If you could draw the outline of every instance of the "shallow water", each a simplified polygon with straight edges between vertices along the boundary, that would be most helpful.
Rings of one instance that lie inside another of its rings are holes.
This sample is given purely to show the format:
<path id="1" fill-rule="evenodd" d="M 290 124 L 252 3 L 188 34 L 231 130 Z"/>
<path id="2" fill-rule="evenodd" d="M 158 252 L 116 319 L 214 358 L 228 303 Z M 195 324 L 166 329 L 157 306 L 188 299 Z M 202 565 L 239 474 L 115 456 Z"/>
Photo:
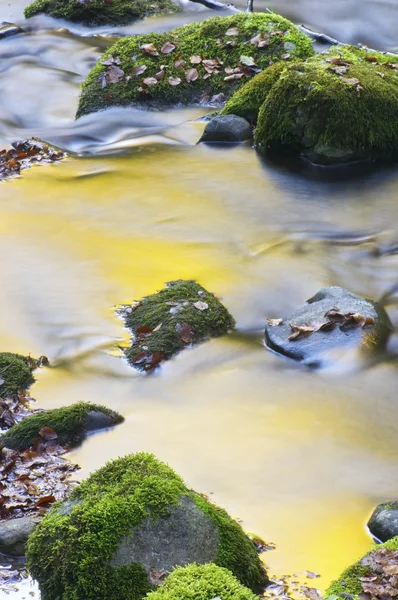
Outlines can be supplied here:
<path id="1" fill-rule="evenodd" d="M 193 121 L 207 111 L 195 108 L 156 114 L 117 109 L 72 122 L 81 81 L 110 40 L 74 25 L 72 33 L 55 31 L 62 23 L 40 17 L 27 35 L 0 41 L 0 146 L 33 133 L 72 152 L 62 164 L 38 166 L 0 187 L 0 247 L 1 251 L 0 334 L 3 349 L 48 356 L 54 367 L 39 371 L 32 393 L 41 408 L 52 408 L 82 400 L 104 403 L 124 414 L 126 422 L 113 430 L 91 436 L 69 456 L 82 465 L 81 478 L 109 459 L 131 452 L 149 450 L 174 467 L 192 487 L 207 494 L 243 522 L 244 527 L 278 546 L 264 556 L 272 574 L 301 573 L 306 569 L 322 573 L 315 585 L 322 590 L 346 566 L 372 546 L 364 525 L 375 503 L 398 497 L 398 409 L 396 403 L 396 363 L 392 357 L 370 364 L 357 356 L 327 372 L 310 372 L 265 350 L 262 335 L 266 316 L 277 317 L 299 306 L 324 285 L 341 285 L 367 297 L 378 298 L 397 283 L 398 255 L 377 255 L 376 248 L 384 249 L 398 240 L 398 170 L 387 169 L 346 180 L 331 175 L 328 181 L 262 161 L 249 146 L 221 149 L 195 145 L 205 125 Z M 238 322 L 238 332 L 183 353 L 149 377 L 133 372 L 113 351 L 114 345 L 127 337 L 112 307 L 158 290 L 168 280 L 191 277 L 222 298 Z M 345 39 L 368 42 L 381 49 L 395 46 L 390 34 L 392 2 L 351 2 L 344 5 L 354 7 L 341 26 Z M 309 1 L 295 2 L 295 19 L 336 36 L 326 3 L 306 22 Z M 151 19 L 128 29 L 134 31 L 171 28 L 178 22 L 205 17 L 201 11 L 167 19 Z M 21 22 L 21 10 L 28 2 L 20 1 L 0 9 L 0 18 Z M 369 18 L 376 4 L 385 28 Z M 398 313 L 393 302 L 387 309 L 396 324 Z M 287 3 L 275 2 L 274 6 L 289 13 Z M 10 597 L 26 598 L 30 588 Z M 396 350 L 394 337 L 389 349 Z"/>

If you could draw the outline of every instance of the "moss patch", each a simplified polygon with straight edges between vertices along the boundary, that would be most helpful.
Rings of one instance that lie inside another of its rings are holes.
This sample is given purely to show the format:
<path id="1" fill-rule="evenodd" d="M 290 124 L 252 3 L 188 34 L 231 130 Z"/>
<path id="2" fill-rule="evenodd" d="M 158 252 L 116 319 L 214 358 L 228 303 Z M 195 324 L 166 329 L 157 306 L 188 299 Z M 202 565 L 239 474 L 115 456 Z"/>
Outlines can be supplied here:
<path id="1" fill-rule="evenodd" d="M 29 18 L 41 13 L 71 21 L 93 26 L 106 25 L 126 25 L 135 21 L 149 16 L 179 12 L 181 9 L 170 0 L 164 0 L 152 2 L 149 0 L 113 0 L 110 2 L 106 0 L 92 0 L 84 2 L 77 0 L 36 0 L 26 7 L 24 13 L 25 17 Z"/>
<path id="2" fill-rule="evenodd" d="M 0 397 L 12 395 L 29 388 L 35 381 L 32 375 L 32 369 L 29 365 L 29 359 L 21 355 L 7 352 L 2 352 L 0 355 L 0 381 L 2 382 L 0 385 Z"/>
<path id="3" fill-rule="evenodd" d="M 364 50 L 349 48 L 341 51 L 341 57 L 331 54 L 286 66 L 271 89 L 266 89 L 266 98 L 259 111 L 255 142 L 259 150 L 265 151 L 268 147 L 285 149 L 302 154 L 314 162 L 326 164 L 366 159 L 392 159 L 398 155 L 398 70 L 388 62 L 388 56 L 372 53 L 371 60 Z"/>
<path id="4" fill-rule="evenodd" d="M 111 47 L 92 70 L 82 88 L 77 116 L 116 105 L 127 105 L 166 106 L 199 102 L 208 103 L 217 95 L 221 93 L 227 98 L 259 69 L 263 69 L 284 57 L 288 60 L 310 56 L 313 52 L 311 41 L 291 22 L 277 15 L 265 13 L 242 13 L 227 17 L 210 18 L 201 23 L 193 23 L 163 34 L 147 34 L 123 38 Z"/>
<path id="5" fill-rule="evenodd" d="M 42 600 L 98 600 L 140 599 L 153 588 L 142 565 L 134 563 L 112 568 L 109 563 L 121 539 L 131 533 L 131 528 L 139 524 L 146 518 L 167 516 L 171 507 L 177 505 L 181 496 L 189 496 L 206 508 L 206 512 L 218 525 L 220 536 L 219 549 L 216 563 L 223 567 L 224 556 L 237 555 L 234 574 L 253 590 L 259 590 L 268 580 L 253 545 L 236 522 L 223 511 L 188 489 L 180 478 L 172 469 L 149 454 L 139 453 L 114 460 L 93 474 L 74 491 L 66 505 L 59 504 L 50 512 L 29 539 L 27 553 L 28 563 L 32 576 L 39 581 Z"/>
<path id="6" fill-rule="evenodd" d="M 171 357 L 189 345 L 198 343 L 208 338 L 220 336 L 226 333 L 235 326 L 235 321 L 226 309 L 215 296 L 207 291 L 194 281 L 180 280 L 168 283 L 164 289 L 157 293 L 146 297 L 129 307 L 124 307 L 122 311 L 126 325 L 133 333 L 132 345 L 125 352 L 130 364 L 142 370 L 150 370 L 162 361 Z"/>
<path id="7" fill-rule="evenodd" d="M 356 595 L 362 593 L 361 583 L 359 580 L 360 577 L 366 577 L 374 575 L 374 574 L 367 565 L 362 565 L 360 560 L 344 570 L 340 577 L 331 584 L 325 593 L 325 597 L 328 598 L 333 595 L 340 596 L 345 593 Z M 396 537 L 383 544 L 375 545 L 365 556 L 376 550 L 379 550 L 385 548 L 392 550 L 398 550 L 398 537 Z"/>
<path id="8" fill-rule="evenodd" d="M 104 406 L 84 402 L 67 407 L 36 413 L 22 420 L 7 431 L 0 439 L 4 446 L 16 450 L 22 450 L 32 446 L 40 434 L 40 430 L 44 427 L 49 427 L 57 433 L 56 443 L 62 446 L 72 446 L 81 442 L 84 438 L 87 432 L 87 420 L 89 413 L 93 412 L 97 413 L 101 413 L 107 417 L 109 421 L 108 425 L 117 424 L 124 420 L 122 416 Z"/>
<path id="9" fill-rule="evenodd" d="M 180 567 L 174 570 L 162 585 L 155 591 L 148 594 L 147 600 L 188 600 L 211 600 L 218 596 L 224 600 L 256 600 L 258 597 L 253 594 L 249 589 L 241 585 L 229 570 L 217 566 L 213 564 L 201 565 L 192 564 L 185 567 Z"/>

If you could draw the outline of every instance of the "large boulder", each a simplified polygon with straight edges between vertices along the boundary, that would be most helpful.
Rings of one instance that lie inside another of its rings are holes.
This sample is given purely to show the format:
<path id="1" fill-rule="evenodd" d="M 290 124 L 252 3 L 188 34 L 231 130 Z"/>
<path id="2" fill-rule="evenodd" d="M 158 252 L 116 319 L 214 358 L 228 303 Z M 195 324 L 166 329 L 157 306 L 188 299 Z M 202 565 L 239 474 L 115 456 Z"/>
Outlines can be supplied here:
<path id="1" fill-rule="evenodd" d="M 342 50 L 342 56 L 325 55 L 302 62 L 296 62 L 282 70 L 270 89 L 265 81 L 265 99 L 259 111 L 254 140 L 258 151 L 265 153 L 272 151 L 288 153 L 301 157 L 314 164 L 331 165 L 365 161 L 390 161 L 398 158 L 398 62 L 394 64 L 389 56 L 358 51 Z"/>
<path id="2" fill-rule="evenodd" d="M 265 339 L 268 346 L 277 352 L 294 359 L 302 361 L 311 366 L 322 366 L 328 363 L 337 351 L 340 358 L 344 351 L 359 348 L 370 352 L 382 348 L 385 344 L 392 330 L 391 324 L 387 315 L 382 307 L 375 302 L 356 295 L 338 286 L 331 286 L 320 290 L 316 295 L 309 299 L 303 307 L 294 312 L 279 319 L 268 319 L 265 331 Z"/>
<path id="3" fill-rule="evenodd" d="M 10 556 L 23 556 L 25 553 L 25 548 L 29 535 L 35 530 L 41 519 L 41 515 L 29 515 L 18 518 L 6 520 L 0 522 L 0 553 Z"/>
<path id="4" fill-rule="evenodd" d="M 80 443 L 88 432 L 113 426 L 124 421 L 123 417 L 116 412 L 101 405 L 81 402 L 70 406 L 46 411 L 37 412 L 14 425 L 4 434 L 0 438 L 1 444 L 5 447 L 16 450 L 23 450 L 33 445 L 36 439 L 49 439 L 60 445 L 69 447 Z"/>
<path id="5" fill-rule="evenodd" d="M 147 596 L 147 600 L 191 600 L 236 600 L 258 600 L 258 596 L 254 594 L 251 590 L 241 584 L 227 569 L 219 567 L 214 564 L 199 565 L 195 564 L 191 564 L 185 567 L 177 567 L 157 590 L 150 592 Z"/>
<path id="6" fill-rule="evenodd" d="M 30 359 L 22 355 L 6 352 L 0 352 L 0 397 L 12 395 L 29 388 L 35 380 L 32 374 L 32 368 Z"/>
<path id="7" fill-rule="evenodd" d="M 378 540 L 382 542 L 385 542 L 397 536 L 398 536 L 398 502 L 390 502 L 388 503 L 383 503 L 378 505 L 374 511 L 368 523 L 368 527 L 371 534 Z"/>
<path id="8" fill-rule="evenodd" d="M 212 337 L 216 337 L 225 334 L 235 326 L 235 321 L 228 311 L 216 297 L 194 281 L 188 280 L 178 280 L 173 282 L 169 282 L 164 289 L 150 296 L 145 297 L 131 305 L 124 305 L 119 311 L 124 318 L 126 326 L 133 334 L 131 345 L 125 352 L 129 363 L 138 369 L 150 371 L 164 360 L 168 359 L 183 349 Z"/>
<path id="9" fill-rule="evenodd" d="M 200 23 L 189 24 L 166 33 L 158 34 L 153 33 L 127 37 L 118 41 L 100 58 L 83 85 L 77 116 L 117 105 L 153 106 L 158 107 L 193 103 L 214 104 L 228 97 L 254 74 L 278 60 L 288 61 L 313 55 L 312 42 L 291 22 L 275 14 L 263 13 L 241 13 L 226 17 L 210 18 Z"/>
<path id="10" fill-rule="evenodd" d="M 31 574 L 39 582 L 42 600 L 81 598 L 85 600 L 119 600 L 123 598 L 139 600 L 167 575 L 172 568 L 194 562 L 201 564 L 213 562 L 230 570 L 240 582 L 258 593 L 268 581 L 253 544 L 240 527 L 225 511 L 213 505 L 204 497 L 188 489 L 180 478 L 172 469 L 149 454 L 139 453 L 112 461 L 92 475 L 74 490 L 64 511 L 62 503 L 52 510 L 29 538 L 27 556 Z"/>
<path id="11" fill-rule="evenodd" d="M 100 25 L 125 25 L 149 16 L 173 13 L 182 10 L 171 0 L 163 0 L 151 2 L 150 0 L 36 0 L 25 8 L 24 14 L 27 19 L 39 14 L 46 14 L 52 17 L 64 19 L 72 22 L 76 22 L 91 26 Z"/>

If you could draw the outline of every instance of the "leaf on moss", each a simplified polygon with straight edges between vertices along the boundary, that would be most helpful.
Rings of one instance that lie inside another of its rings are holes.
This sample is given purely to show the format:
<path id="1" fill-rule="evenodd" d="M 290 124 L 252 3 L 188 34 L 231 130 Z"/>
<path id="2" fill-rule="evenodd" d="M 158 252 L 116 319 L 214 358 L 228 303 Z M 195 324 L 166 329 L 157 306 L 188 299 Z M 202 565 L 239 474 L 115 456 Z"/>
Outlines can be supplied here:
<path id="1" fill-rule="evenodd" d="M 138 76 L 145 72 L 147 70 L 147 66 L 145 65 L 141 65 L 133 67 L 132 71 L 132 75 L 134 76 Z"/>
<path id="2" fill-rule="evenodd" d="M 167 571 L 163 570 L 159 570 L 155 568 L 151 568 L 149 574 L 149 579 L 152 585 L 159 585 L 163 582 L 166 577 L 168 573 Z"/>
<path id="3" fill-rule="evenodd" d="M 40 429 L 39 434 L 45 441 L 51 441 L 57 439 L 58 435 L 55 430 L 50 427 L 46 426 Z"/>
<path id="4" fill-rule="evenodd" d="M 169 84 L 173 86 L 176 86 L 180 84 L 181 83 L 181 79 L 178 77 L 169 77 L 168 80 Z"/>
<path id="5" fill-rule="evenodd" d="M 168 54 L 176 49 L 176 45 L 171 42 L 165 42 L 162 47 L 161 49 L 161 53 L 164 54 Z"/>
<path id="6" fill-rule="evenodd" d="M 248 67 L 255 66 L 255 62 L 253 58 L 249 56 L 243 55 L 241 55 L 240 58 L 240 63 Z"/>
<path id="7" fill-rule="evenodd" d="M 154 43 L 149 43 L 141 46 L 141 50 L 146 54 L 148 54 L 154 56 L 158 56 L 159 54 Z"/>
<path id="8" fill-rule="evenodd" d="M 193 304 L 193 305 L 196 309 L 200 311 L 204 311 L 208 309 L 209 307 L 207 303 L 202 301 L 198 301 L 194 303 Z"/>
<path id="9" fill-rule="evenodd" d="M 279 30 L 274 30 L 270 32 L 270 35 L 273 36 L 283 36 L 284 34 L 284 32 Z"/>
<path id="10" fill-rule="evenodd" d="M 190 63 L 193 64 L 200 64 L 202 61 L 202 56 L 198 55 L 194 55 L 190 57 Z"/>
<path id="11" fill-rule="evenodd" d="M 176 326 L 176 331 L 179 337 L 183 342 L 187 344 L 192 342 L 195 336 L 195 334 L 193 330 L 189 324 L 185 322 L 181 322 L 183 323 L 178 323 Z"/>
<path id="12" fill-rule="evenodd" d="M 142 82 L 142 85 L 148 87 L 154 85 L 155 85 L 159 82 L 158 81 L 155 77 L 147 77 L 149 78 L 145 78 Z"/>
<path id="13" fill-rule="evenodd" d="M 360 83 L 359 79 L 355 78 L 348 78 L 342 77 L 341 80 L 342 81 L 352 86 L 356 86 Z"/>
<path id="14" fill-rule="evenodd" d="M 225 100 L 226 99 L 224 94 L 222 93 L 221 93 L 213 95 L 210 99 L 210 102 L 215 103 L 224 102 Z"/>
<path id="15" fill-rule="evenodd" d="M 232 27 L 227 30 L 225 34 L 227 36 L 235 36 L 239 35 L 239 29 L 236 27 Z"/>
<path id="16" fill-rule="evenodd" d="M 155 74 L 155 79 L 158 81 L 160 81 L 164 79 L 165 75 L 165 71 L 163 69 Z"/>
<path id="17" fill-rule="evenodd" d="M 179 69 L 184 68 L 186 65 L 186 61 L 182 59 L 181 59 L 174 61 L 174 68 L 178 70 Z"/>
<path id="18" fill-rule="evenodd" d="M 371 63 L 378 63 L 378 61 L 377 57 L 371 55 L 367 55 L 365 58 L 365 60 Z"/>
<path id="19" fill-rule="evenodd" d="M 140 325 L 142 326 L 138 326 L 136 330 L 137 334 L 144 335 L 150 334 L 153 333 L 153 329 L 149 326 L 145 325 Z"/>
<path id="20" fill-rule="evenodd" d="M 338 75 L 342 75 L 346 74 L 348 70 L 348 66 L 337 66 L 333 67 L 329 67 L 328 70 Z"/>
<path id="21" fill-rule="evenodd" d="M 199 76 L 198 72 L 196 68 L 191 68 L 185 71 L 185 77 L 187 82 L 189 83 L 197 80 Z"/>
<path id="22" fill-rule="evenodd" d="M 224 77 L 224 81 L 228 81 L 237 80 L 241 79 L 244 75 L 244 73 L 242 72 L 238 73 L 237 73 L 229 75 L 226 77 Z"/>
<path id="23" fill-rule="evenodd" d="M 286 52 L 282 54 L 281 57 L 282 59 L 286 60 L 290 58 L 291 54 L 288 52 Z"/>

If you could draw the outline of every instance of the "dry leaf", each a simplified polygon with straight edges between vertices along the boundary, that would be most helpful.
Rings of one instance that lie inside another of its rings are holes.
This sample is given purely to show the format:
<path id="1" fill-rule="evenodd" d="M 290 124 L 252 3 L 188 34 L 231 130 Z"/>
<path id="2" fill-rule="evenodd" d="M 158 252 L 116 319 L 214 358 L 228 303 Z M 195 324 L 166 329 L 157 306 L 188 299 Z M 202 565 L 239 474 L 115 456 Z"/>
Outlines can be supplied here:
<path id="1" fill-rule="evenodd" d="M 158 56 L 159 54 L 154 43 L 149 43 L 141 46 L 141 50 L 145 53 L 154 56 Z"/>
<path id="2" fill-rule="evenodd" d="M 55 430 L 49 427 L 45 426 L 40 429 L 39 434 L 45 441 L 50 441 L 55 439 L 59 436 L 58 435 Z"/>
<path id="3" fill-rule="evenodd" d="M 185 322 L 176 325 L 176 330 L 179 337 L 183 342 L 188 344 L 192 342 L 195 336 L 195 334 L 193 330 L 189 324 Z"/>
<path id="4" fill-rule="evenodd" d="M 236 27 L 232 27 L 227 30 L 225 34 L 227 36 L 235 36 L 239 35 L 239 29 Z"/>
<path id="5" fill-rule="evenodd" d="M 283 323 L 283 319 L 281 318 L 276 319 L 268 318 L 267 317 L 267 321 L 268 325 L 272 327 L 281 325 Z"/>
<path id="6" fill-rule="evenodd" d="M 161 49 L 161 53 L 164 54 L 168 54 L 174 50 L 175 50 L 176 46 L 171 42 L 165 42 L 162 47 Z"/>
<path id="7" fill-rule="evenodd" d="M 342 81 L 345 83 L 350 84 L 348 85 L 354 86 L 358 85 L 360 83 L 358 79 L 356 78 L 348 78 L 342 77 L 341 80 Z"/>
<path id="8" fill-rule="evenodd" d="M 253 58 L 249 56 L 241 55 L 240 58 L 240 63 L 246 66 L 250 67 L 255 66 L 255 62 Z"/>
<path id="9" fill-rule="evenodd" d="M 145 78 L 142 82 L 142 85 L 147 87 L 152 85 L 156 85 L 158 82 L 156 78 L 154 77 L 147 77 L 149 78 Z"/>
<path id="10" fill-rule="evenodd" d="M 182 59 L 181 59 L 174 61 L 174 67 L 175 69 L 179 69 L 185 67 L 186 65 L 186 61 Z"/>
<path id="11" fill-rule="evenodd" d="M 138 334 L 143 334 L 145 335 L 153 333 L 153 329 L 149 326 L 145 325 L 142 325 L 137 327 L 136 332 Z"/>
<path id="12" fill-rule="evenodd" d="M 193 82 L 197 80 L 199 76 L 198 72 L 196 68 L 191 68 L 186 71 L 185 72 L 185 76 L 186 80 L 188 83 Z"/>
<path id="13" fill-rule="evenodd" d="M 200 64 L 202 61 L 202 57 L 198 55 L 194 55 L 190 57 L 190 63 L 193 64 Z"/>
<path id="14" fill-rule="evenodd" d="M 223 79 L 225 80 L 223 81 L 229 81 L 241 79 L 244 75 L 244 73 L 234 73 L 236 74 L 229 75 Z"/>
<path id="15" fill-rule="evenodd" d="M 207 303 L 202 301 L 198 301 L 194 303 L 193 304 L 193 305 L 197 310 L 202 311 L 207 310 L 209 307 Z"/>
<path id="16" fill-rule="evenodd" d="M 315 331 L 315 328 L 312 326 L 298 326 L 293 324 L 289 324 L 293 332 L 289 337 L 288 339 L 292 341 L 299 339 L 302 337 L 305 337 L 309 335 Z"/>
<path id="17" fill-rule="evenodd" d="M 178 77 L 169 77 L 168 80 L 169 84 L 173 86 L 176 86 L 180 84 L 181 83 L 181 79 Z"/>
<path id="18" fill-rule="evenodd" d="M 134 76 L 138 76 L 145 72 L 147 70 L 147 66 L 143 65 L 141 65 L 133 67 L 132 71 L 132 75 Z"/>

